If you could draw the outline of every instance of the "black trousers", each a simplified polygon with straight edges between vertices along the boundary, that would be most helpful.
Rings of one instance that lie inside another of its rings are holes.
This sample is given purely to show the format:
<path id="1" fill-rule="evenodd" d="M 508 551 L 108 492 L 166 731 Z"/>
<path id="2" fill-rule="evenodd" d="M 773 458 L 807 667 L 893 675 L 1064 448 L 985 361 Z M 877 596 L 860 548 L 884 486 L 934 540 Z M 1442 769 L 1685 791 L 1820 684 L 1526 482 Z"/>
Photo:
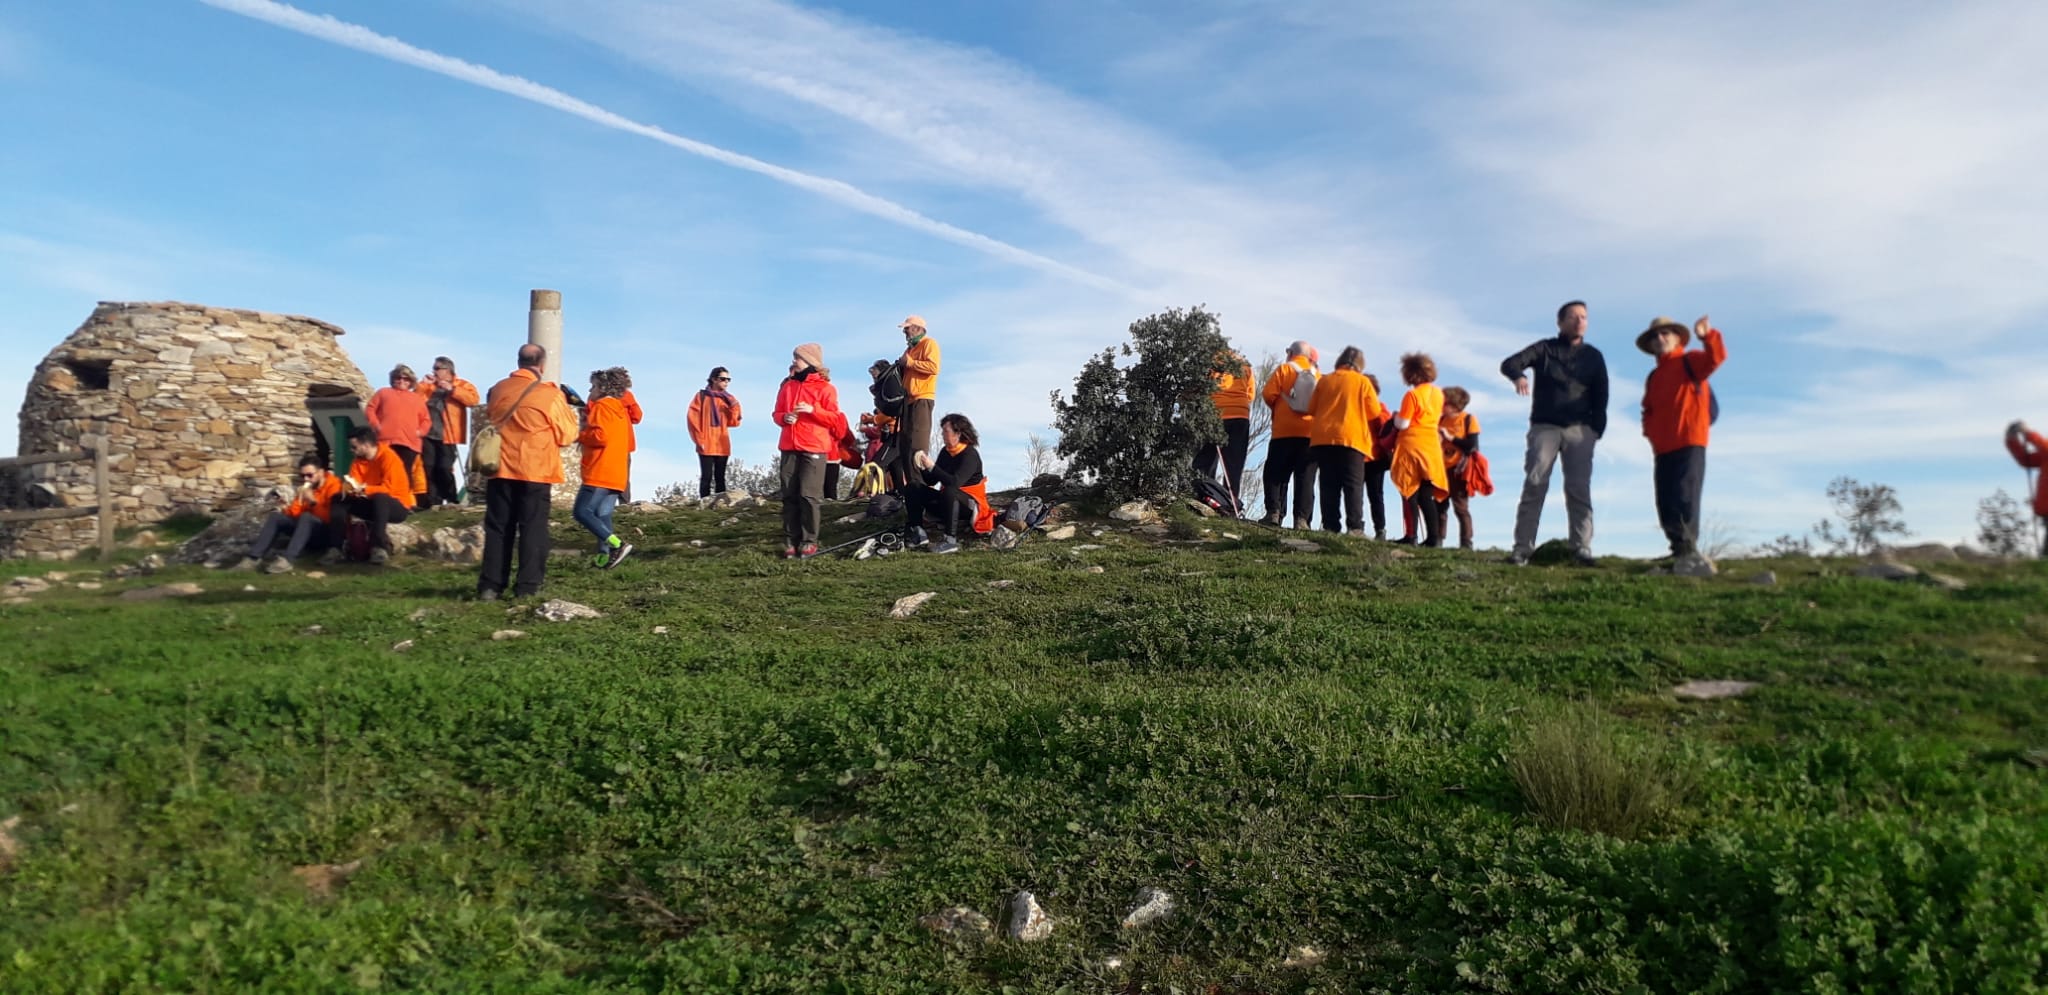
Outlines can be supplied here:
<path id="1" fill-rule="evenodd" d="M 387 493 L 367 496 L 348 497 L 335 505 L 343 510 L 344 522 L 350 519 L 361 520 L 368 524 L 372 546 L 390 552 L 394 551 L 388 536 L 388 525 L 405 521 L 411 513 L 396 499 Z M 339 534 L 346 537 L 347 531 L 345 525 Z"/>
<path id="2" fill-rule="evenodd" d="M 1404 503 L 1414 508 L 1423 530 L 1421 545 L 1433 547 L 1442 547 L 1444 540 L 1446 509 L 1446 500 L 1438 498 L 1432 485 L 1425 481 Z"/>
<path id="3" fill-rule="evenodd" d="M 1390 466 L 1390 459 L 1380 459 L 1366 464 L 1364 468 L 1364 492 L 1369 504 L 1375 536 L 1384 537 L 1386 530 L 1385 480 Z"/>
<path id="4" fill-rule="evenodd" d="M 928 519 L 941 529 L 943 535 L 958 538 L 964 525 L 970 529 L 979 511 L 979 506 L 972 496 L 953 488 L 935 490 L 928 486 L 908 488 L 905 494 L 906 528 L 924 527 Z"/>
<path id="5" fill-rule="evenodd" d="M 1224 471 L 1224 482 L 1242 512 L 1242 478 L 1247 455 L 1250 426 L 1250 419 L 1223 419 L 1226 438 L 1220 445 L 1207 445 L 1198 449 L 1194 462 L 1196 474 L 1206 478 L 1214 478 L 1218 464 L 1219 450 Z"/>
<path id="6" fill-rule="evenodd" d="M 1331 532 L 1341 532 L 1347 519 L 1351 530 L 1363 530 L 1365 466 L 1364 454 L 1345 445 L 1323 445 L 1310 448 L 1320 475 L 1321 510 L 1324 530 Z M 1339 513 L 1340 501 L 1344 515 Z"/>
<path id="7" fill-rule="evenodd" d="M 825 469 L 821 492 L 824 500 L 833 501 L 838 499 L 842 466 L 836 458 L 829 458 Z"/>
<path id="8" fill-rule="evenodd" d="M 390 448 L 400 457 L 408 478 L 407 488 L 411 486 L 409 482 L 417 462 L 420 458 L 420 453 L 412 448 L 393 443 Z"/>
<path id="9" fill-rule="evenodd" d="M 716 493 L 722 493 L 727 490 L 726 472 L 730 456 L 700 454 L 698 458 L 700 466 L 700 483 L 699 494 L 700 498 Z"/>
<path id="10" fill-rule="evenodd" d="M 794 451 L 782 451 L 781 458 L 783 521 L 787 546 L 797 548 L 816 543 L 819 536 L 826 458 L 823 454 Z"/>
<path id="11" fill-rule="evenodd" d="M 1700 511 L 1706 461 L 1706 447 L 1686 447 L 1655 456 L 1653 471 L 1656 508 L 1660 522 L 1674 556 L 1682 556 L 1695 551 L 1700 522 Z"/>
<path id="12" fill-rule="evenodd" d="M 529 596 L 537 592 L 544 582 L 550 546 L 549 523 L 552 485 L 545 483 L 493 478 L 487 483 L 484 528 L 485 545 L 479 576 L 478 590 L 503 594 L 510 576 L 515 547 L 518 559 L 518 572 L 512 589 L 517 596 Z"/>
<path id="13" fill-rule="evenodd" d="M 259 559 L 268 553 L 279 537 L 289 531 L 289 540 L 283 555 L 286 560 L 299 558 L 309 550 L 324 550 L 333 544 L 326 525 L 310 512 L 291 517 L 283 512 L 273 512 L 267 518 L 257 538 L 250 547 L 249 558 Z"/>
<path id="14" fill-rule="evenodd" d="M 459 489 L 456 482 L 457 444 L 436 440 L 424 440 L 422 457 L 426 460 L 425 473 L 428 489 L 424 511 L 442 503 L 454 503 L 458 501 Z"/>
<path id="15" fill-rule="evenodd" d="M 1267 519 L 1278 521 L 1287 503 L 1290 482 L 1294 487 L 1292 515 L 1306 526 L 1313 517 L 1314 491 L 1316 467 L 1309 454 L 1310 440 L 1305 437 L 1272 439 L 1269 445 L 1264 471 L 1265 506 Z"/>
<path id="16" fill-rule="evenodd" d="M 906 488 L 922 487 L 925 483 L 923 472 L 915 464 L 915 454 L 930 450 L 933 427 L 934 400 L 929 399 L 908 400 L 897 436 L 897 458 L 896 467 Z"/>

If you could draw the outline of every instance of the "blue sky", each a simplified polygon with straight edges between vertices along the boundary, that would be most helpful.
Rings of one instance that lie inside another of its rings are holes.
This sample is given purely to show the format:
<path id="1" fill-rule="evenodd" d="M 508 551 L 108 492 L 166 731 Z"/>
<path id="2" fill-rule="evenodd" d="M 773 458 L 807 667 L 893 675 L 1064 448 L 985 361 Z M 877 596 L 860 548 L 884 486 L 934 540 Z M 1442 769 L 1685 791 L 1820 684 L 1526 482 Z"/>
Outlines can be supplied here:
<path id="1" fill-rule="evenodd" d="M 1474 503 L 1482 545 L 1507 541 L 1527 410 L 1494 368 L 1502 356 L 1548 333 L 1558 302 L 1586 298 L 1617 397 L 1595 476 L 1601 552 L 1650 554 L 1660 547 L 1635 407 L 1648 363 L 1631 342 L 1652 316 L 1711 314 L 1730 342 L 1707 481 L 1707 521 L 1748 542 L 1802 530 L 1825 513 L 1824 487 L 1837 474 L 1896 485 L 1916 533 L 1949 542 L 1971 537 L 1976 499 L 2023 485 L 1998 436 L 2016 416 L 2048 424 L 2048 114 L 2048 5 L 2022 0 L 1945 4 L 1240 2 L 972 4 L 663 3 L 650 0 L 365 0 L 284 6 L 261 0 L 73 0 L 0 9 L 0 98 L 9 111 L 0 198 L 0 407 L 15 409 L 34 365 L 102 300 L 179 300 L 313 315 L 346 327 L 345 347 L 369 375 L 446 352 L 479 382 L 509 370 L 531 287 L 563 291 L 568 374 L 627 364 L 649 412 L 635 484 L 695 479 L 683 408 L 711 365 L 729 365 L 750 414 L 735 451 L 751 463 L 773 454 L 767 407 L 791 345 L 815 339 L 851 388 L 868 362 L 900 351 L 897 320 L 922 313 L 946 350 L 939 405 L 975 418 L 998 486 L 1024 477 L 1024 436 L 1050 421 L 1046 399 L 1136 317 L 1205 302 L 1250 356 L 1306 337 L 1326 354 L 1357 344 L 1379 372 L 1419 348 L 1472 393 L 1502 492 Z M 1544 532 L 1563 533 L 1561 497 L 1554 495 Z"/>

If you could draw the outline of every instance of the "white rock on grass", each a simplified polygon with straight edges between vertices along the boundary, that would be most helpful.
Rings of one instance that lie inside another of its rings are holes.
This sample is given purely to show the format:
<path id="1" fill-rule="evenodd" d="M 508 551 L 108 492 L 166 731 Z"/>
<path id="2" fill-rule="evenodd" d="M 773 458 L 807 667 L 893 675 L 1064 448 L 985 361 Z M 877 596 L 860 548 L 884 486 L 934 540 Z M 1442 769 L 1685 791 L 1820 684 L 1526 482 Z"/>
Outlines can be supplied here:
<path id="1" fill-rule="evenodd" d="M 1733 680 L 1692 680 L 1679 685 L 1673 689 L 1673 695 L 1682 700 L 1712 700 L 1743 696 L 1760 685 L 1756 682 Z"/>
<path id="2" fill-rule="evenodd" d="M 1749 582 L 1761 586 L 1774 586 L 1778 584 L 1778 579 L 1774 571 L 1764 570 L 1752 576 Z"/>
<path id="3" fill-rule="evenodd" d="M 535 612 L 541 618 L 558 622 L 580 619 L 594 619 L 603 617 L 603 613 L 586 605 L 559 599 L 549 599 Z"/>
<path id="4" fill-rule="evenodd" d="M 936 592 L 920 592 L 899 598 L 893 605 L 888 614 L 890 618 L 899 619 L 906 619 L 912 616 L 927 602 L 935 596 Z"/>
<path id="5" fill-rule="evenodd" d="M 1033 894 L 1028 891 L 1020 891 L 1013 898 L 1010 904 L 1009 937 L 1017 942 L 1035 942 L 1048 938 L 1053 930 L 1053 921 L 1041 907 Z"/>
<path id="6" fill-rule="evenodd" d="M 1147 885 L 1138 891 L 1133 906 L 1121 920 L 1120 928 L 1128 930 L 1143 928 L 1165 919 L 1174 911 L 1175 904 L 1170 894 L 1163 889 Z"/>
<path id="7" fill-rule="evenodd" d="M 6 591 L 11 594 L 22 595 L 41 593 L 49 589 L 50 583 L 43 578 L 30 576 L 20 576 L 11 579 L 6 586 Z"/>
<path id="8" fill-rule="evenodd" d="M 1711 559 L 1695 551 L 1679 558 L 1672 564 L 1671 571 L 1673 575 L 1698 578 L 1715 576 L 1717 572 L 1716 566 Z"/>
<path id="9" fill-rule="evenodd" d="M 1306 969 L 1320 965 L 1325 960 L 1327 955 L 1316 947 L 1304 945 L 1295 948 L 1282 962 L 1282 967 L 1288 969 Z"/>
<path id="10" fill-rule="evenodd" d="M 1158 515 L 1149 502 L 1142 500 L 1133 500 L 1125 503 L 1110 511 L 1109 517 L 1115 520 L 1129 522 L 1146 522 L 1156 520 Z"/>
<path id="11" fill-rule="evenodd" d="M 1044 532 L 1045 538 L 1057 541 L 1071 540 L 1076 537 L 1078 530 L 1076 525 L 1068 524 Z"/>
<path id="12" fill-rule="evenodd" d="M 392 652 L 403 653 L 410 651 L 415 644 L 414 640 L 406 639 L 393 644 L 391 648 Z"/>
<path id="13" fill-rule="evenodd" d="M 524 631 L 513 629 L 494 630 L 490 638 L 494 641 L 508 641 L 526 638 L 528 634 Z"/>
<path id="14" fill-rule="evenodd" d="M 1016 581 L 1009 579 L 990 580 L 986 585 L 992 589 L 1007 589 L 1015 586 Z"/>
<path id="15" fill-rule="evenodd" d="M 1085 572 L 1091 574 L 1101 574 L 1105 573 L 1105 567 L 1098 565 L 1088 566 Z"/>
<path id="16" fill-rule="evenodd" d="M 123 601 L 153 601 L 171 597 L 188 597 L 203 594 L 203 588 L 195 582 L 178 582 L 158 586 L 128 590 L 121 593 L 118 598 Z"/>

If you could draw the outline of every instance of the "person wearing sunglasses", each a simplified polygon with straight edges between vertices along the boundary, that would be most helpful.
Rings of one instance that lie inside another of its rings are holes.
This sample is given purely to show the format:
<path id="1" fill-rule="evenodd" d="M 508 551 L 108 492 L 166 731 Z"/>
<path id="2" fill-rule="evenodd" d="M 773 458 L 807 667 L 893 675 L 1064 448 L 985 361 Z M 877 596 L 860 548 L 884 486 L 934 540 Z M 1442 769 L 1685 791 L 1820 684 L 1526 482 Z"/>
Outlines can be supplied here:
<path id="1" fill-rule="evenodd" d="M 699 498 L 727 490 L 726 472 L 731 452 L 730 430 L 741 423 L 741 404 L 728 390 L 732 377 L 726 367 L 720 366 L 711 370 L 705 387 L 696 393 L 687 412 L 688 428 L 699 458 L 700 470 Z"/>
<path id="2" fill-rule="evenodd" d="M 331 526 L 333 503 L 343 490 L 340 478 L 329 472 L 317 454 L 307 453 L 300 458 L 298 469 L 299 484 L 292 497 L 281 509 L 270 514 L 246 556 L 235 566 L 237 570 L 255 570 L 260 565 L 269 574 L 282 574 L 293 570 L 291 561 L 310 552 L 320 552 L 334 546 L 339 535 Z M 283 553 L 262 564 L 279 538 L 289 536 Z"/>

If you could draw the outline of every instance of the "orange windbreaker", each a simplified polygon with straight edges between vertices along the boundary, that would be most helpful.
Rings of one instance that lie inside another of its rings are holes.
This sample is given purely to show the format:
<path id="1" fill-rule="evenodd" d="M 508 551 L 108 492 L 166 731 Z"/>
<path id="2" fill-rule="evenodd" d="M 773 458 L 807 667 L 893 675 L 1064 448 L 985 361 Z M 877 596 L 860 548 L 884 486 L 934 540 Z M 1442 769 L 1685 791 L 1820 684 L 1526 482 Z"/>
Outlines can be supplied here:
<path id="1" fill-rule="evenodd" d="M 349 475 L 362 487 L 363 496 L 386 494 L 397 500 L 402 507 L 411 510 L 414 506 L 414 495 L 411 478 L 402 459 L 389 443 L 380 442 L 376 454 L 368 460 L 358 459 L 351 463 Z"/>
<path id="2" fill-rule="evenodd" d="M 1311 434 L 1313 403 L 1310 414 L 1297 414 L 1286 401 L 1286 397 L 1303 371 L 1314 369 L 1307 356 L 1296 356 L 1282 363 L 1267 379 L 1262 392 L 1262 400 L 1272 411 L 1271 439 L 1308 438 Z"/>
<path id="3" fill-rule="evenodd" d="M 779 387 L 773 413 L 777 425 L 781 427 L 778 443 L 778 451 L 834 454 L 848 431 L 846 418 L 839 408 L 836 389 L 827 378 L 812 374 L 800 380 L 793 376 L 784 379 Z M 808 402 L 813 410 L 807 413 L 795 413 L 794 407 L 797 402 Z M 795 424 L 784 424 L 784 416 L 796 414 Z"/>
<path id="4" fill-rule="evenodd" d="M 1369 463 L 1376 457 L 1372 430 L 1390 417 L 1372 384 L 1361 372 L 1340 368 L 1319 379 L 1313 394 L 1310 438 L 1312 446 L 1333 445 L 1344 446 L 1362 453 Z"/>
<path id="5" fill-rule="evenodd" d="M 458 377 L 454 379 L 444 403 L 442 419 L 442 443 L 459 445 L 468 443 L 468 424 L 467 409 L 481 403 L 481 397 L 474 383 Z M 430 399 L 435 389 L 434 381 L 428 379 L 417 386 L 416 391 L 423 403 Z"/>
<path id="6" fill-rule="evenodd" d="M 625 492 L 628 488 L 630 446 L 632 442 L 631 417 L 622 397 L 606 397 L 589 402 L 586 408 L 585 425 L 579 437 L 582 449 L 582 483 L 587 486 Z"/>
<path id="7" fill-rule="evenodd" d="M 2039 433 L 2029 431 L 2021 438 L 2008 434 L 2006 440 L 2008 449 L 2021 466 L 2031 468 L 2041 468 L 2048 465 L 2048 440 Z M 2048 517 L 2048 471 L 2038 475 L 2033 504 L 2034 513 L 2038 516 Z"/>
<path id="8" fill-rule="evenodd" d="M 330 473 L 325 476 L 324 481 L 313 490 L 310 496 L 302 489 L 295 494 L 294 499 L 284 508 L 284 514 L 295 518 L 310 512 L 322 524 L 331 524 L 332 502 L 343 490 L 340 476 Z"/>
<path id="9" fill-rule="evenodd" d="M 1252 367 L 1240 357 L 1232 356 L 1240 368 L 1237 372 L 1215 374 L 1216 387 L 1211 397 L 1220 419 L 1250 419 L 1250 406 L 1256 395 L 1258 385 Z"/>
<path id="10" fill-rule="evenodd" d="M 742 414 L 740 402 L 728 392 L 724 398 L 715 397 L 708 388 L 697 392 L 689 407 L 687 416 L 688 430 L 699 454 L 713 456 L 731 456 L 731 450 L 729 430 L 740 425 Z"/>
<path id="11" fill-rule="evenodd" d="M 902 356 L 903 370 L 902 380 L 908 400 L 935 399 L 936 382 L 940 369 L 940 348 L 927 332 L 915 342 L 907 346 Z"/>
<path id="12" fill-rule="evenodd" d="M 1658 357 L 1646 381 L 1642 407 L 1642 429 L 1657 456 L 1688 447 L 1706 447 L 1709 441 L 1711 396 L 1708 378 L 1727 358 L 1720 330 L 1710 328 L 1700 337 L 1704 349 L 1688 351 L 1675 350 Z"/>
<path id="13" fill-rule="evenodd" d="M 1397 416 L 1410 422 L 1397 436 L 1394 455 L 1388 473 L 1403 497 L 1413 496 L 1424 484 L 1431 486 L 1439 499 L 1449 495 L 1448 479 L 1439 429 L 1443 400 L 1442 390 L 1431 383 L 1413 386 L 1404 396 Z"/>
<path id="14" fill-rule="evenodd" d="M 393 387 L 386 387 L 375 392 L 366 408 L 366 414 L 371 426 L 377 430 L 379 441 L 403 446 L 417 452 L 421 450 L 422 437 L 428 430 L 431 422 L 425 402 L 416 394 Z"/>
<path id="15" fill-rule="evenodd" d="M 519 397 L 539 375 L 532 370 L 518 369 L 490 388 L 484 416 L 498 425 L 502 447 L 497 479 L 542 483 L 560 483 L 564 481 L 560 450 L 575 440 L 578 434 L 577 419 L 558 386 L 544 382 L 519 401 Z"/>

